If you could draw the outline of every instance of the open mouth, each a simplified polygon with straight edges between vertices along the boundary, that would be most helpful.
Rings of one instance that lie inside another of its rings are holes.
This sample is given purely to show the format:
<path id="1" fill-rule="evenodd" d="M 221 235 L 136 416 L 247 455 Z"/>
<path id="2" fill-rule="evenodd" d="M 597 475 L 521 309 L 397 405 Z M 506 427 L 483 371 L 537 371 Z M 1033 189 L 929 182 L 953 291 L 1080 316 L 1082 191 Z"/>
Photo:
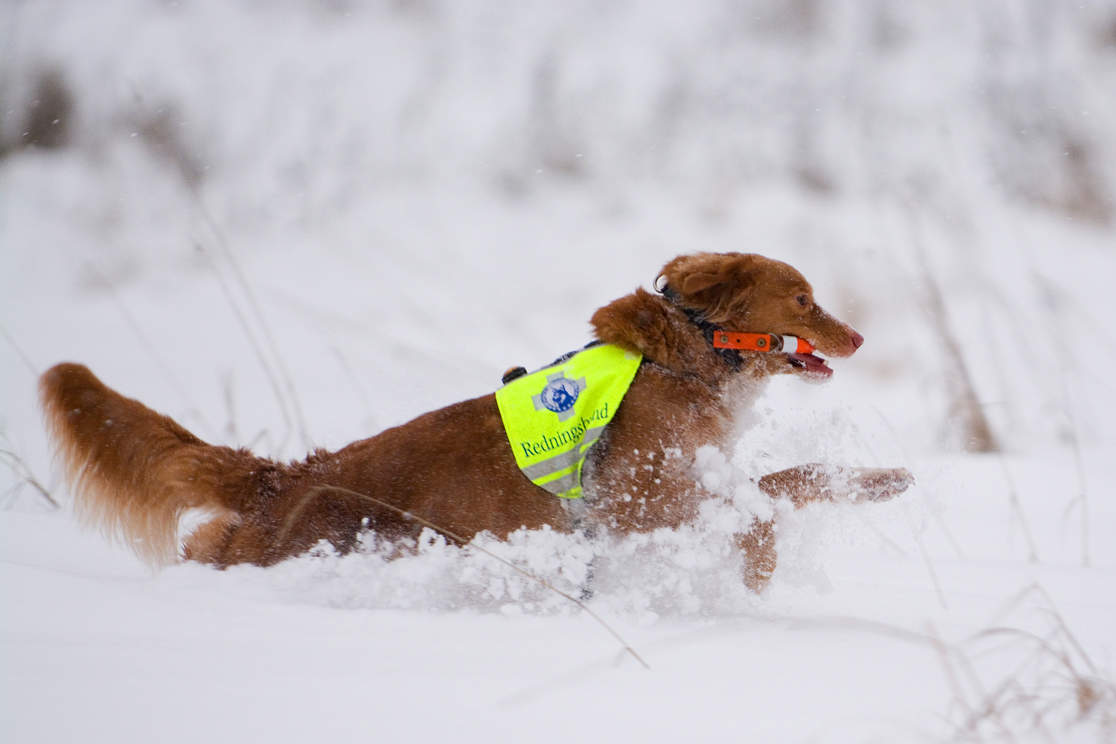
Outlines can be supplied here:
<path id="1" fill-rule="evenodd" d="M 809 377 L 815 378 L 820 380 L 827 379 L 833 374 L 833 370 L 826 365 L 826 360 L 812 353 L 787 353 L 788 362 L 794 367 Z"/>

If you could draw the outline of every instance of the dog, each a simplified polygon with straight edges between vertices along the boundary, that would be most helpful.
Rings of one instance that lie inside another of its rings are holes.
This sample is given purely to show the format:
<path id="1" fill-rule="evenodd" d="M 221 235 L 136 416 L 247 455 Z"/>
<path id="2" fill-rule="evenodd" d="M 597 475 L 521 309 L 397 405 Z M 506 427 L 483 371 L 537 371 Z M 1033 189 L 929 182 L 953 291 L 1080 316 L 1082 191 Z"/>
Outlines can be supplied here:
<path id="1" fill-rule="evenodd" d="M 597 442 L 588 450 L 581 473 L 584 492 L 577 508 L 531 481 L 517 465 L 494 393 L 456 403 L 330 453 L 319 448 L 300 463 L 282 464 L 239 449 L 207 444 L 172 420 L 107 387 L 81 364 L 59 363 L 40 377 L 40 394 L 47 426 L 71 487 L 79 517 L 122 539 L 152 565 L 190 560 L 222 567 L 243 563 L 267 566 L 308 551 L 324 539 L 341 552 L 352 551 L 364 529 L 390 540 L 417 537 L 424 525 L 433 526 L 455 542 L 466 542 L 484 530 L 501 538 L 518 529 L 603 529 L 619 534 L 677 527 L 693 520 L 702 501 L 712 496 L 694 479 L 694 453 L 706 444 L 724 448 L 733 434 L 733 412 L 753 401 L 770 377 L 786 373 L 810 381 L 826 380 L 833 372 L 823 357 L 849 357 L 863 344 L 863 337 L 817 305 L 810 283 L 791 265 L 755 254 L 702 253 L 677 257 L 661 268 L 654 294 L 641 288 L 598 309 L 590 320 L 596 340 L 642 356 L 626 393 Z M 772 499 L 789 499 L 797 507 L 821 500 L 883 500 L 904 491 L 913 479 L 904 469 L 835 468 L 809 464 L 763 476 L 756 485 Z M 774 521 L 757 519 L 736 540 L 745 557 L 742 580 L 757 593 L 765 589 L 777 564 Z M 807 351 L 718 348 L 716 341 L 738 331 L 804 339 Z M 180 518 L 197 508 L 209 518 L 180 541 Z"/>

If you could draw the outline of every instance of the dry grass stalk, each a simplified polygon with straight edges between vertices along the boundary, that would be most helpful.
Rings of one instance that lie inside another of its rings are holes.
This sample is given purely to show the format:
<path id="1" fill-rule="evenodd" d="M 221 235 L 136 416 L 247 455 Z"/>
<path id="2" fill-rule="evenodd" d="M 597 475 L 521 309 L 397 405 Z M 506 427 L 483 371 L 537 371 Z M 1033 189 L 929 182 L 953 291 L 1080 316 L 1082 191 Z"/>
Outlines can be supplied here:
<path id="1" fill-rule="evenodd" d="M 247 319 L 237 302 L 231 288 L 219 268 L 216 262 L 211 259 L 211 263 L 214 273 L 238 324 L 244 332 L 251 347 L 262 367 L 266 378 L 279 406 L 280 413 L 284 423 L 284 435 L 279 445 L 278 450 L 284 449 L 288 441 L 293 428 L 291 417 L 286 399 L 282 392 L 275 372 Z M 198 242 L 195 247 L 199 252 L 210 258 L 210 253 Z"/>
<path id="2" fill-rule="evenodd" d="M 1116 685 L 1100 673 L 1093 661 L 1071 631 L 1044 588 L 1036 584 L 1027 587 L 1009 600 L 998 616 L 1022 608 L 1026 599 L 1037 597 L 1042 604 L 1041 609 L 1052 625 L 1044 636 L 1023 628 L 1001 625 L 986 628 L 953 648 L 940 643 L 939 647 L 961 716 L 955 732 L 957 740 L 980 742 L 1032 740 L 1037 735 L 1056 744 L 1070 727 L 1092 724 L 1101 737 L 1111 736 L 1116 730 Z M 1011 653 L 1018 660 L 1007 673 L 1000 667 L 994 673 L 998 683 L 987 689 L 976 667 L 980 660 Z M 966 667 L 972 690 L 968 693 L 957 680 L 954 666 Z"/>
<path id="3" fill-rule="evenodd" d="M 312 449 L 313 445 L 292 376 L 279 349 L 266 317 L 261 309 L 250 284 L 240 266 L 224 233 L 203 202 L 200 194 L 195 188 L 191 192 L 199 210 L 208 224 L 244 296 L 268 347 L 286 391 L 296 421 L 303 448 Z"/>
<path id="4" fill-rule="evenodd" d="M 27 464 L 14 452 L 7 449 L 0 449 L 0 461 L 7 465 L 17 477 L 17 482 L 9 493 L 16 492 L 25 485 L 29 485 L 54 509 L 60 509 L 60 503 L 54 499 L 49 490 L 35 477 Z"/>

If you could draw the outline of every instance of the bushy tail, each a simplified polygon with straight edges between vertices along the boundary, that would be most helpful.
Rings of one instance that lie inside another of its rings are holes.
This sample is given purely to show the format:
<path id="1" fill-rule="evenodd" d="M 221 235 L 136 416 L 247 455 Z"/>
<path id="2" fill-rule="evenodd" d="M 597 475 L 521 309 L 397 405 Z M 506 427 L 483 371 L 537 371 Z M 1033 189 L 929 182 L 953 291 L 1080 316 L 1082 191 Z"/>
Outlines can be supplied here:
<path id="1" fill-rule="evenodd" d="M 75 509 L 83 521 L 98 526 L 111 537 L 122 538 L 141 558 L 155 565 L 175 562 L 179 552 L 178 525 L 183 512 L 196 508 L 210 512 L 217 520 L 236 522 L 241 501 L 251 489 L 251 475 L 258 460 L 247 452 L 208 445 L 168 417 L 156 413 L 135 400 L 123 397 L 103 384 L 82 364 L 62 363 L 47 371 L 40 379 L 40 394 L 47 425 L 75 497 Z"/>

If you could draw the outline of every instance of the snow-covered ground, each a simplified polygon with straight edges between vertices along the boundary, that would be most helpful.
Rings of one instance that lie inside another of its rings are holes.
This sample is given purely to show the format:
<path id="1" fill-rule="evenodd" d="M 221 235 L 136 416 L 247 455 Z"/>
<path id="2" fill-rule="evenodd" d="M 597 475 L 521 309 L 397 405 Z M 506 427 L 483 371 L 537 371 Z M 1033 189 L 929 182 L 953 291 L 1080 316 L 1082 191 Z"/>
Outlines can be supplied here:
<path id="1" fill-rule="evenodd" d="M 1028 741 L 1101 742 L 1116 739 L 1116 500 L 1107 471 L 1114 449 L 1116 334 L 1109 299 L 1116 270 L 1116 4 L 1023 2 L 564 3 L 534 2 L 80 2 L 0 3 L 0 563 L 0 737 L 5 741 L 355 740 L 452 736 L 468 740 Z M 86 363 L 109 384 L 176 418 L 204 438 L 284 458 L 343 444 L 456 400 L 492 391 L 509 365 L 538 366 L 587 340 L 587 319 L 596 307 L 651 280 L 671 255 L 700 250 L 760 252 L 792 262 L 813 281 L 819 300 L 868 339 L 823 387 L 774 381 L 732 452 L 704 453 L 702 476 L 723 485 L 804 461 L 909 467 L 919 483 L 888 505 L 810 507 L 781 521 L 779 570 L 762 597 L 745 591 L 727 538 L 740 514 L 714 504 L 691 530 L 593 544 L 544 531 L 480 545 L 568 590 L 598 554 L 591 607 L 650 664 L 646 671 L 589 615 L 478 550 L 449 548 L 433 536 L 413 558 L 306 556 L 270 569 L 178 566 L 152 574 L 125 549 L 79 529 L 51 460 L 34 399 L 36 374 L 64 358 Z M 1002 453 L 973 454 L 970 389 Z M 49 110 L 39 147 L 26 147 L 29 112 Z M 50 102 L 50 74 L 69 92 L 69 106 Z M 35 477 L 63 506 L 53 511 L 28 480 Z"/>

